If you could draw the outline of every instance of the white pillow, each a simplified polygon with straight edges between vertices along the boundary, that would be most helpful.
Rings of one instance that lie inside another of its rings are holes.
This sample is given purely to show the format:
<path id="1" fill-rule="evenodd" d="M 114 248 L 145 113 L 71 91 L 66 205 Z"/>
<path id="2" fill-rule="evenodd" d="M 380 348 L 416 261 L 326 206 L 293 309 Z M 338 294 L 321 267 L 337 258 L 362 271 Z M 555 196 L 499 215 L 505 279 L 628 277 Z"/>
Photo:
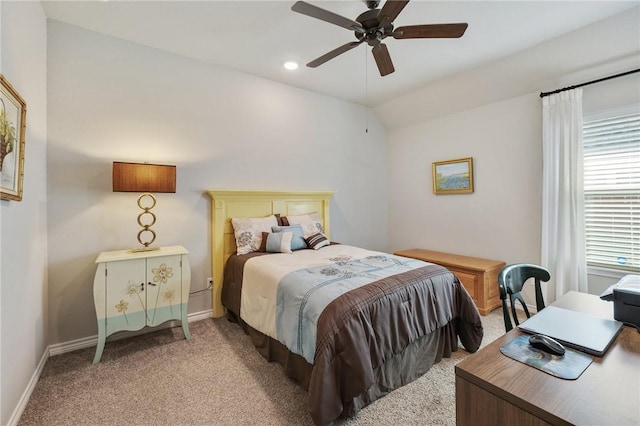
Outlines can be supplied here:
<path id="1" fill-rule="evenodd" d="M 239 255 L 245 254 L 259 250 L 262 242 L 262 232 L 270 232 L 272 227 L 278 225 L 275 215 L 271 215 L 263 218 L 232 218 L 231 220 L 236 241 L 237 253 Z"/>
<path id="2" fill-rule="evenodd" d="M 312 214 L 293 215 L 289 215 L 282 219 L 290 225 L 301 225 L 303 232 L 304 237 L 306 238 L 317 233 L 324 233 L 324 230 L 320 221 L 319 217 L 317 213 L 310 213 Z"/>

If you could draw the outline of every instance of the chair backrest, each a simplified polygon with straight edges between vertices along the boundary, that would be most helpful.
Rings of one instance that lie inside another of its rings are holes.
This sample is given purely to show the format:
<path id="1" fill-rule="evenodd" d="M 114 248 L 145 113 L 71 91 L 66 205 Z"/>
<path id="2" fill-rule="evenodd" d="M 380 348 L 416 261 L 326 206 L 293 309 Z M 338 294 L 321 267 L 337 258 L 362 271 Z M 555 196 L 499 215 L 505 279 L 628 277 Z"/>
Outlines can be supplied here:
<path id="1" fill-rule="evenodd" d="M 536 308 L 539 311 L 545 308 L 541 285 L 541 281 L 546 282 L 550 280 L 550 274 L 548 270 L 538 265 L 520 263 L 508 265 L 502 269 L 499 275 L 498 280 L 504 320 L 506 332 L 510 331 L 513 327 L 509 314 L 506 301 L 509 297 L 511 308 L 511 313 L 516 326 L 520 324 L 516 312 L 515 301 L 519 300 L 521 305 L 528 319 L 530 314 L 521 293 L 524 283 L 531 278 L 535 279 Z"/>

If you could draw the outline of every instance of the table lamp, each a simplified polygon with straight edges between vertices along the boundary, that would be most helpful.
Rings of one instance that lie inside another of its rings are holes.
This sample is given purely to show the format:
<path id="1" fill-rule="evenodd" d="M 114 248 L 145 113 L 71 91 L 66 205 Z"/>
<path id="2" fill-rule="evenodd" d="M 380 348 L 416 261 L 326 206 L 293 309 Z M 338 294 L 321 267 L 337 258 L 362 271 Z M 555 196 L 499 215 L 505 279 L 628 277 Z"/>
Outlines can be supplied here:
<path id="1" fill-rule="evenodd" d="M 142 192 L 137 201 L 138 206 L 143 210 L 137 217 L 138 224 L 143 228 L 138 232 L 137 240 L 144 247 L 134 248 L 133 251 L 147 251 L 160 249 L 152 244 L 156 237 L 156 233 L 151 228 L 156 221 L 156 217 L 151 210 L 156 204 L 156 197 L 151 193 L 176 193 L 176 166 L 141 163 L 113 162 L 113 176 L 112 180 L 113 192 Z"/>

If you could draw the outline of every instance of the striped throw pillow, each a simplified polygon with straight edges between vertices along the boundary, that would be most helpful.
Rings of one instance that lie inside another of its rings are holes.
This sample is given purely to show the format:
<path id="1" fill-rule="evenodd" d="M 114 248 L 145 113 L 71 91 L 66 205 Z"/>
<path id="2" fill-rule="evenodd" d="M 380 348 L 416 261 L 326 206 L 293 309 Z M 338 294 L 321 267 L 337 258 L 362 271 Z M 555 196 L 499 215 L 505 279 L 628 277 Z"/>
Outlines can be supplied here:
<path id="1" fill-rule="evenodd" d="M 263 232 L 262 237 L 262 243 L 259 251 L 265 252 L 276 253 L 292 253 L 292 250 L 291 246 L 293 237 L 293 232 L 285 232 L 271 233 Z"/>
<path id="2" fill-rule="evenodd" d="M 323 233 L 319 232 L 304 238 L 310 248 L 317 250 L 330 244 L 330 242 Z"/>

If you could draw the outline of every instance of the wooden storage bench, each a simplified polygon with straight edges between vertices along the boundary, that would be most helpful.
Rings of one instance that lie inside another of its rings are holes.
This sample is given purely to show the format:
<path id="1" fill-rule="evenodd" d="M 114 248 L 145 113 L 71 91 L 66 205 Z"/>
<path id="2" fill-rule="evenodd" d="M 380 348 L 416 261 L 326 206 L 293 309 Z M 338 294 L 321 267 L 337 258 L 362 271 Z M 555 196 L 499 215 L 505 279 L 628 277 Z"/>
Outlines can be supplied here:
<path id="1" fill-rule="evenodd" d="M 501 305 L 501 301 L 499 296 L 498 275 L 505 265 L 505 262 L 480 258 L 459 255 L 423 249 L 411 249 L 395 252 L 396 255 L 413 258 L 440 265 L 445 267 L 455 274 L 473 299 L 481 315 L 486 315 L 494 309 Z"/>

